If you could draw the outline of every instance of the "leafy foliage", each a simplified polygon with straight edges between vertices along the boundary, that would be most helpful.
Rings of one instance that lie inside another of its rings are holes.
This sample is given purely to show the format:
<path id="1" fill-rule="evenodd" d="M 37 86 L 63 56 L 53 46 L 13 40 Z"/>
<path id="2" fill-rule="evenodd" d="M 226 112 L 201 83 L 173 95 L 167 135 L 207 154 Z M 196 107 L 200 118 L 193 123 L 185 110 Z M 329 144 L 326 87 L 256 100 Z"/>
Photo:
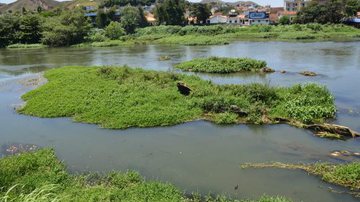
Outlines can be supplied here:
<path id="1" fill-rule="evenodd" d="M 144 16 L 140 16 L 140 11 L 137 7 L 133 7 L 129 5 L 123 9 L 121 20 L 121 24 L 128 34 L 134 33 L 135 29 L 140 26 L 143 17 Z M 143 15 L 143 13 L 141 14 Z"/>
<path id="2" fill-rule="evenodd" d="M 210 8 L 207 4 L 199 3 L 191 3 L 189 7 L 190 15 L 190 16 L 195 17 L 196 17 L 198 25 L 201 21 L 204 25 L 206 23 L 208 18 L 211 16 L 211 12 Z"/>
<path id="3" fill-rule="evenodd" d="M 296 22 L 301 23 L 319 23 L 323 24 L 330 23 L 340 23 L 344 17 L 353 17 L 360 8 L 360 0 L 328 0 L 330 1 L 321 2 L 315 1 L 311 1 L 309 5 L 305 7 L 302 11 L 297 14 Z"/>
<path id="4" fill-rule="evenodd" d="M 112 21 L 105 29 L 105 34 L 108 38 L 113 40 L 118 39 L 126 34 L 124 29 L 121 25 L 120 23 Z"/>
<path id="5" fill-rule="evenodd" d="M 184 24 L 185 20 L 184 16 L 185 10 L 185 4 L 184 0 L 163 0 L 156 5 L 155 11 L 155 15 L 159 24 L 166 25 L 180 25 Z"/>
<path id="6" fill-rule="evenodd" d="M 63 12 L 60 16 L 47 19 L 44 25 L 44 29 L 42 41 L 45 44 L 51 46 L 67 46 L 83 42 L 85 38 L 89 32 L 91 27 L 90 23 L 86 17 L 85 17 L 83 12 L 79 10 L 75 10 L 73 11 Z"/>
<path id="7" fill-rule="evenodd" d="M 27 44 L 35 43 L 39 43 L 42 36 L 42 20 L 39 15 L 34 14 L 18 15 L 14 15 L 6 14 L 4 15 L 0 15 L 0 47 L 5 47 L 10 44 L 20 43 Z"/>
<path id="8" fill-rule="evenodd" d="M 218 73 L 229 73 L 245 71 L 257 71 L 263 68 L 267 65 L 265 61 L 260 61 L 248 58 L 230 58 L 212 57 L 207 58 L 197 58 L 190 61 L 183 62 L 175 66 L 178 68 L 187 71 L 199 72 Z"/>

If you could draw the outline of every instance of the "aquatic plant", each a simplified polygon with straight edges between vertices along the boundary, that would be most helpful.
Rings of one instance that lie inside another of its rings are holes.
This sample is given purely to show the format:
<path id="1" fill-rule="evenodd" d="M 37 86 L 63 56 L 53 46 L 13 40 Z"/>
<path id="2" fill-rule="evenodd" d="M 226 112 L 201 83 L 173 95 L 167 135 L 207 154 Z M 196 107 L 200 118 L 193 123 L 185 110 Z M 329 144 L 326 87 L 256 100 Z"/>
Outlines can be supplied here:
<path id="1" fill-rule="evenodd" d="M 148 71 L 140 69 L 134 69 L 127 67 L 66 67 L 49 70 L 45 72 L 45 76 L 50 82 L 22 96 L 26 103 L 24 107 L 18 110 L 21 113 L 34 116 L 51 118 L 56 117 L 72 117 L 75 121 L 98 124 L 105 128 L 119 128 L 165 126 L 177 124 L 198 119 L 205 119 L 223 124 L 228 123 L 277 123 L 279 118 L 302 123 L 322 123 L 325 119 L 334 117 L 336 111 L 332 95 L 325 87 L 314 84 L 298 85 L 291 87 L 273 87 L 261 84 L 235 85 L 217 85 L 196 76 L 192 76 L 165 72 Z M 184 83 L 191 92 L 188 96 L 181 94 L 178 88 L 178 83 Z"/>
<path id="2" fill-rule="evenodd" d="M 190 202 L 203 201 L 206 197 L 206 201 L 213 202 L 240 201 L 219 195 L 211 195 L 207 196 L 195 195 L 185 195 L 176 187 L 168 183 L 163 183 L 155 181 L 146 181 L 138 173 L 133 171 L 121 172 L 113 172 L 106 174 L 91 173 L 84 175 L 72 175 L 67 172 L 64 164 L 56 158 L 54 150 L 50 149 L 42 149 L 35 152 L 27 153 L 23 153 L 19 155 L 5 157 L 0 160 L 0 182 L 1 186 L 0 193 L 0 201 L 17 201 L 22 202 L 55 201 L 177 201 Z M 283 197 L 262 196 L 259 200 L 244 200 L 247 202 L 257 201 L 264 202 L 287 202 L 291 201 Z"/>
<path id="3" fill-rule="evenodd" d="M 174 67 L 187 71 L 197 72 L 220 73 L 230 73 L 246 71 L 258 71 L 262 68 L 266 67 L 267 63 L 264 61 L 257 60 L 249 58 L 236 58 L 216 57 L 211 57 L 207 58 L 198 58 L 188 61 L 182 62 Z"/>

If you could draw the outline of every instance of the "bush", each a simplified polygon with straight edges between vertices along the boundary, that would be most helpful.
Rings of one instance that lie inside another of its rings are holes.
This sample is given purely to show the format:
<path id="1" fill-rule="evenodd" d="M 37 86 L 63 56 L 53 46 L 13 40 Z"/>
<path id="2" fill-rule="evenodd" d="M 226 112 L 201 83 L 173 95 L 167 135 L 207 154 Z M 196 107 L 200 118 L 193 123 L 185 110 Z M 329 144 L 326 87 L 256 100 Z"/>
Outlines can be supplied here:
<path id="1" fill-rule="evenodd" d="M 291 23 L 291 21 L 289 17 L 287 16 L 282 16 L 279 20 L 279 24 L 283 25 L 287 25 Z"/>
<path id="2" fill-rule="evenodd" d="M 125 30 L 120 23 L 113 21 L 105 28 L 105 36 L 113 40 L 119 39 L 120 37 L 126 35 Z"/>
<path id="3" fill-rule="evenodd" d="M 93 29 L 90 33 L 88 37 L 86 39 L 87 41 L 92 42 L 103 42 L 107 40 L 108 39 L 105 35 L 105 30 L 101 29 Z"/>

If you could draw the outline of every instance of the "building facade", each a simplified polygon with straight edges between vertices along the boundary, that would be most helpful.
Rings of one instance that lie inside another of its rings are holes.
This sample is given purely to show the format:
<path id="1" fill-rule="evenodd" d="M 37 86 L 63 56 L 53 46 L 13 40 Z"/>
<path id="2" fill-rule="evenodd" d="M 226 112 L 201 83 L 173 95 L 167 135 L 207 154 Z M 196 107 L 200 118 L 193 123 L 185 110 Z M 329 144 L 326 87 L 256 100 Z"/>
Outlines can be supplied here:
<path id="1" fill-rule="evenodd" d="M 295 12 L 301 11 L 301 9 L 307 5 L 310 1 L 311 0 L 284 0 L 284 5 L 285 11 L 297 11 Z"/>

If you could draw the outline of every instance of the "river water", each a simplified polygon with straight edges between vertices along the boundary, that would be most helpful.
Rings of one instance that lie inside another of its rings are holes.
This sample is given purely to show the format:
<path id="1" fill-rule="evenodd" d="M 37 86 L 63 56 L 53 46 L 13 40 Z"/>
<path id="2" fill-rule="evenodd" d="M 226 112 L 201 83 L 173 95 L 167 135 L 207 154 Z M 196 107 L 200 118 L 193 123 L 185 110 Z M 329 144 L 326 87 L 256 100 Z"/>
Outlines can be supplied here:
<path id="1" fill-rule="evenodd" d="M 335 150 L 348 150 L 360 153 L 359 139 L 351 139 L 344 141 L 322 139 L 314 136 L 310 132 L 285 125 L 260 126 L 246 125 L 219 126 L 203 121 L 197 121 L 174 126 L 142 129 L 112 130 L 102 129 L 94 125 L 75 123 L 69 118 L 44 119 L 16 114 L 13 105 L 21 103 L 20 96 L 33 87 L 21 85 L 21 81 L 49 68 L 53 68 L 69 65 L 125 65 L 163 71 L 179 71 L 171 67 L 176 63 L 197 57 L 214 56 L 239 57 L 249 57 L 267 61 L 268 65 L 277 70 L 286 70 L 287 74 L 275 73 L 266 75 L 248 74 L 215 75 L 203 74 L 197 75 L 220 84 L 261 82 L 279 86 L 297 83 L 315 82 L 327 85 L 335 96 L 339 111 L 335 122 L 360 131 L 360 42 L 330 42 L 308 43 L 270 42 L 236 42 L 229 45 L 219 46 L 165 46 L 151 45 L 131 47 L 97 48 L 69 48 L 22 50 L 0 50 L 0 144 L 23 143 L 35 144 L 44 147 L 52 147 L 72 172 L 96 171 L 103 172 L 115 170 L 137 170 L 148 179 L 154 179 L 172 183 L 188 192 L 197 191 L 203 193 L 224 193 L 236 198 L 256 198 L 263 194 L 276 195 L 283 195 L 297 201 L 358 201 L 352 195 L 331 192 L 330 190 L 343 191 L 348 190 L 323 182 L 318 178 L 299 171 L 272 169 L 241 169 L 239 164 L 248 163 L 279 161 L 289 163 L 326 161 L 339 162 L 328 155 Z M 303 77 L 296 72 L 310 70 L 320 74 L 316 77 Z M 168 61 L 159 61 L 158 57 L 167 55 L 172 58 Z"/>

